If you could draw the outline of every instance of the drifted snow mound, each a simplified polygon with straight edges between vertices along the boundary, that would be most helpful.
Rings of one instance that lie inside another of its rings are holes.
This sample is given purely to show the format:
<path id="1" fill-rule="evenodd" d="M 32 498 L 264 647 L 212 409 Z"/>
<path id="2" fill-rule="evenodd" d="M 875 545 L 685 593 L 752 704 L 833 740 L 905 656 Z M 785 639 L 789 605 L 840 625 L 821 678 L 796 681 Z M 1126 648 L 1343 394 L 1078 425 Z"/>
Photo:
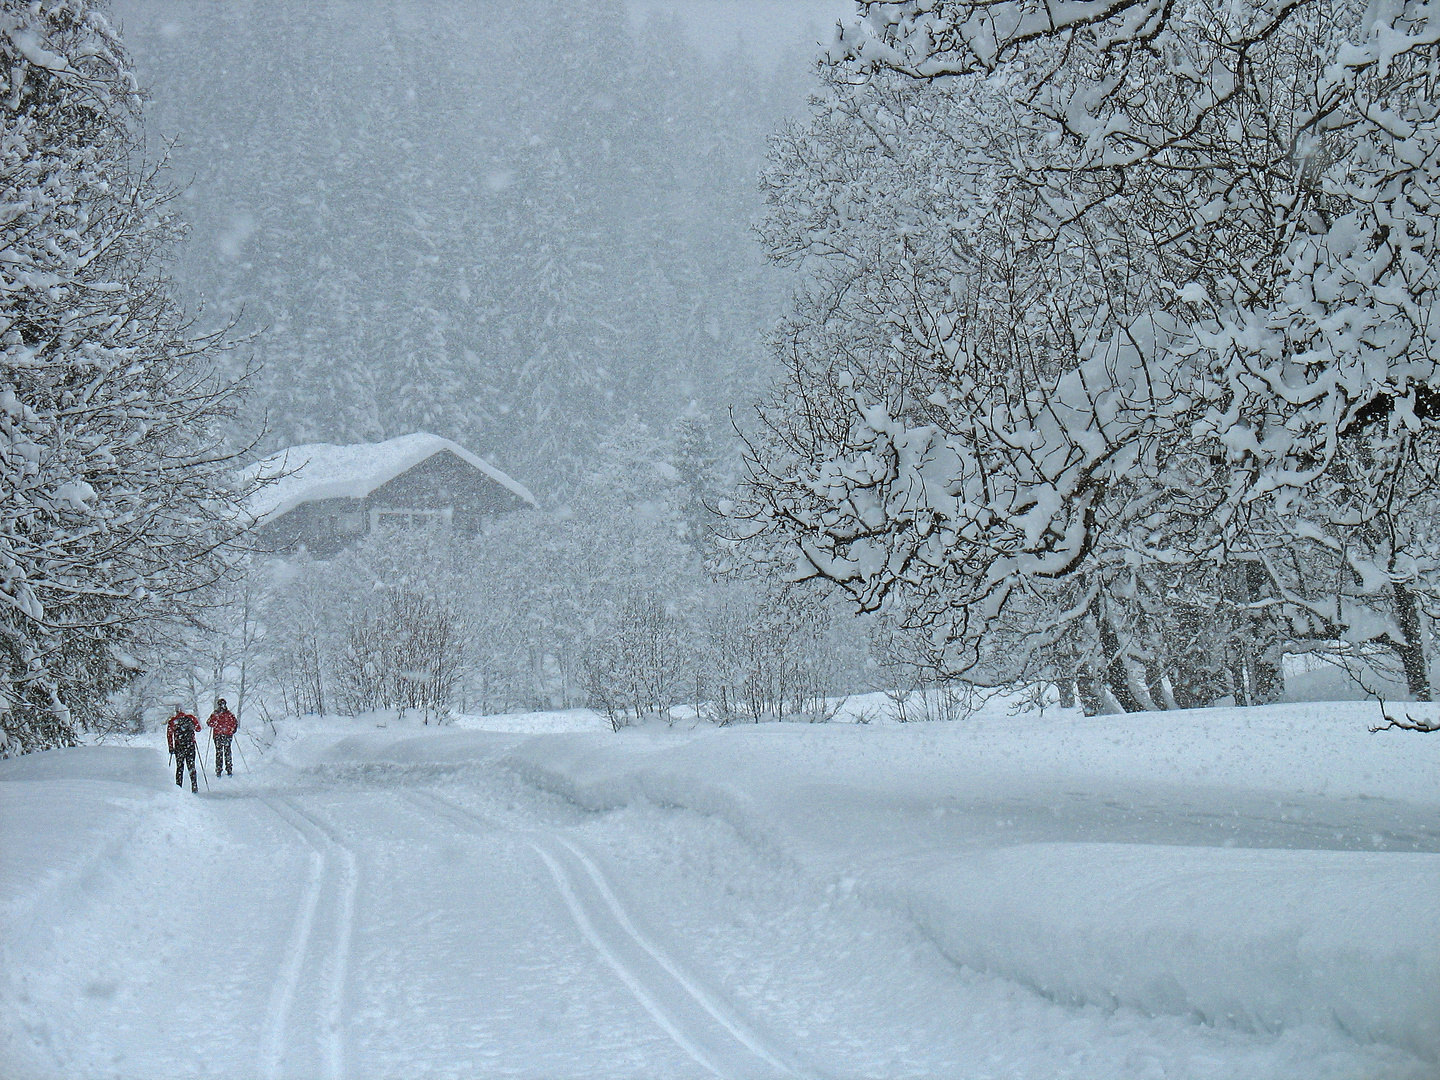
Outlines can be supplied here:
<path id="1" fill-rule="evenodd" d="M 164 790 L 173 786 L 173 775 L 168 775 L 164 756 L 155 750 L 145 747 L 97 746 L 54 749 L 0 761 L 0 781 L 23 780 L 88 780 L 111 781 Z"/>
<path id="2" fill-rule="evenodd" d="M 639 802 L 690 809 L 725 819 L 746 838 L 796 852 L 817 841 L 807 826 L 826 814 L 812 781 L 843 779 L 855 850 L 850 885 L 886 907 L 903 911 L 956 963 L 1016 981 L 1053 1000 L 1082 1007 L 1123 1008 L 1270 1034 L 1317 1024 L 1359 1040 L 1401 1047 L 1428 1062 L 1440 1062 L 1440 936 L 1433 915 L 1440 856 L 1433 853 L 1066 841 L 1000 844 L 979 840 L 967 849 L 945 851 L 918 838 L 910 847 L 892 829 L 867 830 L 866 821 L 896 823 L 893 796 L 911 786 L 919 794 L 993 784 L 1002 792 L 1010 786 L 982 763 L 944 761 L 928 731 L 915 731 L 912 739 L 925 753 L 927 774 L 896 745 L 879 754 L 850 732 L 776 729 L 763 738 L 597 741 L 564 737 L 530 739 L 506 755 L 506 764 L 531 782 L 599 811 Z M 1233 783 L 1233 769 L 1218 778 Z"/>
<path id="3" fill-rule="evenodd" d="M 1053 999 L 1078 1005 L 1121 1006 L 1270 1032 L 1302 1024 L 1337 1026 L 1359 1041 L 1399 1045 L 1430 1061 L 1440 1060 L 1440 935 L 1430 914 L 1440 873 L 1440 855 L 1410 853 L 1271 850 L 1049 842 L 971 853 L 908 876 L 892 893 L 945 953 L 959 963 L 1014 979 Z"/>

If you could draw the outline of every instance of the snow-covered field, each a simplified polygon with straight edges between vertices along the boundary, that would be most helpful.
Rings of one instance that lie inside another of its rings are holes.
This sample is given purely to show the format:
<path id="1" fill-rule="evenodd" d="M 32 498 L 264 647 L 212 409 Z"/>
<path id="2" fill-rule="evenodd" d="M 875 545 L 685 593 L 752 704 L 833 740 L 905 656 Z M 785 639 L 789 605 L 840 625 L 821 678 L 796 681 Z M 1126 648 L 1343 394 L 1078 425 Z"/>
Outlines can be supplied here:
<path id="1" fill-rule="evenodd" d="M 1010 718 L 1001 711 L 951 723 L 644 727 L 611 734 L 593 712 L 464 719 L 452 726 L 332 718 L 285 721 L 268 749 L 241 736 L 248 762 L 194 797 L 166 775 L 162 736 L 0 762 L 0 1075 L 10 1080 L 118 1077 L 745 1077 L 1440 1078 L 1440 938 L 1433 915 L 1440 878 L 1440 737 L 1366 732 L 1375 707 L 1346 703 L 1087 718 L 1063 710 Z"/>

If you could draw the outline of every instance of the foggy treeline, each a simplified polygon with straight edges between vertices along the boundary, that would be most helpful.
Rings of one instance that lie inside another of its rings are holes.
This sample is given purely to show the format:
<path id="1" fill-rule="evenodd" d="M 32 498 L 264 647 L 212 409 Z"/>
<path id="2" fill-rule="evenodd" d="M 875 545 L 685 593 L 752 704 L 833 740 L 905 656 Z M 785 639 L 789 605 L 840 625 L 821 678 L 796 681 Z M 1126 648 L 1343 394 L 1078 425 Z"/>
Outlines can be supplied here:
<path id="1" fill-rule="evenodd" d="M 208 321 L 240 316 L 240 331 L 261 330 L 250 348 L 263 369 L 251 405 L 267 446 L 374 441 L 419 430 L 436 432 L 488 457 L 539 491 L 576 474 L 603 433 L 636 418 L 664 430 L 694 401 L 720 431 L 727 406 L 751 400 L 770 377 L 764 336 L 785 304 L 790 281 L 767 264 L 749 228 L 764 208 L 756 186 L 770 132 L 805 104 L 814 49 L 800 41 L 786 62 L 756 61 L 736 40 L 730 52 L 700 53 L 673 16 L 628 8 L 622 0 L 282 4 L 223 0 L 199 4 L 126 1 L 115 6 L 151 98 L 145 117 L 153 154 L 168 137 L 191 240 L 176 250 L 172 272 L 192 313 L 203 300 Z"/>
<path id="2" fill-rule="evenodd" d="M 709 572 L 716 507 L 737 480 L 739 451 L 730 423 L 774 376 L 766 335 L 787 303 L 793 280 L 769 264 L 752 231 L 764 208 L 758 185 L 770 134 L 806 104 L 822 21 L 781 58 L 734 40 L 702 49 L 676 15 L 614 0 L 538 4 L 293 5 L 120 3 L 117 8 L 151 97 L 145 116 L 151 139 L 178 139 L 170 152 L 190 241 L 177 249 L 171 273 L 204 326 L 234 320 L 259 368 L 249 414 L 264 447 L 374 441 L 425 429 L 492 459 L 541 494 L 541 507 L 493 522 L 482 539 L 377 536 L 332 560 L 248 558 L 239 581 L 208 596 L 209 609 L 156 649 L 172 659 L 135 683 L 121 709 L 131 714 L 167 694 L 197 699 L 225 687 L 274 713 L 414 707 L 432 713 L 596 705 L 619 719 L 705 698 L 717 720 L 825 713 L 824 696 L 867 679 L 865 629 L 808 593 L 755 581 L 718 583 Z"/>

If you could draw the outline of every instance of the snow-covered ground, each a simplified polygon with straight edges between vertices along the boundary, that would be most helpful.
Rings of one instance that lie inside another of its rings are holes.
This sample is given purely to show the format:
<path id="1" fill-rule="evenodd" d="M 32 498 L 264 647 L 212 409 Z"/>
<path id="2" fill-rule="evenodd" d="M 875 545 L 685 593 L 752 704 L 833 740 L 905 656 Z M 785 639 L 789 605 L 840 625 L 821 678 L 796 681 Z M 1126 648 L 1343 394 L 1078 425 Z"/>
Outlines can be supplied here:
<path id="1" fill-rule="evenodd" d="M 1440 1078 L 1440 938 L 1433 915 L 1440 878 L 1440 738 L 1365 731 L 1375 707 L 1345 703 L 1088 718 L 1058 710 L 1012 718 L 999 709 L 957 723 L 712 726 L 685 721 L 610 733 L 594 712 L 474 718 L 441 728 L 378 718 L 290 720 L 265 749 L 243 736 L 246 764 L 196 797 L 175 788 L 157 736 L 0 762 L 0 1075 L 10 1080 L 56 1077 L 1027 1077 Z"/>

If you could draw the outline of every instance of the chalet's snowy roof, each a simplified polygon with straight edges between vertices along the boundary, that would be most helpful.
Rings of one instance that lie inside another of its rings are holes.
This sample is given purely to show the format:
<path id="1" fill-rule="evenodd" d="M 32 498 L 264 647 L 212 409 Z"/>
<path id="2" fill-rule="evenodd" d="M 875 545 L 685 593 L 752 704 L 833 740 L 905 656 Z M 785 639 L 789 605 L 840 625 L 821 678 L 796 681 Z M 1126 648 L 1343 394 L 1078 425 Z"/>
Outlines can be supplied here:
<path id="1" fill-rule="evenodd" d="M 256 522 L 275 519 L 303 503 L 334 498 L 364 498 L 379 487 L 445 449 L 532 505 L 537 503 L 532 493 L 517 481 L 454 442 L 432 434 L 419 432 L 378 443 L 350 445 L 314 444 L 292 447 L 267 457 L 252 468 L 251 474 L 261 478 L 280 477 L 260 489 L 250 501 L 249 510 Z"/>

